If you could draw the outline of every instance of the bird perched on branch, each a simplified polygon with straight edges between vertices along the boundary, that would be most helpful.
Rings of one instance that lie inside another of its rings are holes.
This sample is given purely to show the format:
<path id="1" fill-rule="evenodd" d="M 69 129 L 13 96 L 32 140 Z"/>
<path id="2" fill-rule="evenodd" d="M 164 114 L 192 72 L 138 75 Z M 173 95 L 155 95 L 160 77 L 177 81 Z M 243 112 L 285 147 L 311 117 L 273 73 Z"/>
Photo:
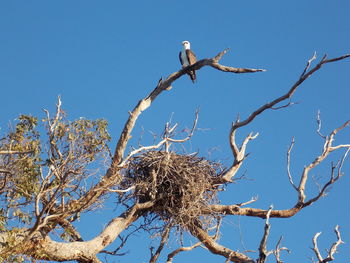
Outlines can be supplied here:
<path id="1" fill-rule="evenodd" d="M 182 67 L 186 67 L 192 65 L 196 63 L 196 57 L 192 50 L 190 48 L 190 42 L 188 41 L 182 41 L 183 49 L 179 54 L 179 58 L 182 65 Z M 195 70 L 193 70 L 188 73 L 193 83 L 195 82 L 196 78 L 196 74 Z"/>

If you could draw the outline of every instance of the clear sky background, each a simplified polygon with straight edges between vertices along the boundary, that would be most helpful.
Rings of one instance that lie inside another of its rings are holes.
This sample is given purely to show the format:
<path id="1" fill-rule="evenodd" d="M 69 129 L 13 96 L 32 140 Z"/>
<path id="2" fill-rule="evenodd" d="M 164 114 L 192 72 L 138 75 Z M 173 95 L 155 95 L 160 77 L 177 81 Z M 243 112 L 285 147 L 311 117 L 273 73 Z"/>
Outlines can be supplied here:
<path id="1" fill-rule="evenodd" d="M 152 143 L 153 133 L 160 134 L 166 122 L 171 119 L 183 128 L 191 126 L 196 108 L 200 107 L 199 130 L 186 148 L 187 152 L 199 151 L 199 155 L 221 161 L 228 166 L 232 160 L 228 139 L 230 125 L 239 113 L 243 119 L 261 105 L 285 93 L 298 78 L 309 58 L 316 50 L 319 60 L 326 52 L 330 58 L 350 53 L 350 2 L 346 0 L 324 1 L 276 1 L 131 1 L 38 1 L 0 1 L 0 122 L 1 132 L 6 131 L 9 122 L 14 121 L 19 114 L 43 115 L 43 108 L 54 110 L 58 94 L 62 96 L 63 106 L 71 120 L 83 117 L 91 119 L 104 118 L 109 121 L 112 138 L 111 147 L 114 148 L 129 111 L 156 86 L 158 80 L 180 69 L 178 54 L 183 40 L 189 40 L 198 59 L 212 57 L 225 48 L 230 48 L 230 52 L 223 57 L 221 64 L 238 67 L 265 68 L 267 72 L 237 75 L 204 68 L 197 73 L 198 82 L 193 85 L 187 76 L 175 82 L 171 91 L 163 93 L 141 117 L 134 131 L 131 143 L 135 145 L 144 129 L 143 144 Z M 316 133 L 316 114 L 320 109 L 323 122 L 323 132 L 328 133 L 350 118 L 349 100 L 350 96 L 350 59 L 327 65 L 305 82 L 292 99 L 299 103 L 287 109 L 266 112 L 248 126 L 237 132 L 240 139 L 251 131 L 260 133 L 259 137 L 248 145 L 249 157 L 240 171 L 240 176 L 245 172 L 248 180 L 242 180 L 228 187 L 228 192 L 222 194 L 222 203 L 227 204 L 241 203 L 256 195 L 260 199 L 251 206 L 267 209 L 271 203 L 277 209 L 287 209 L 295 204 L 297 195 L 288 182 L 286 171 L 286 151 L 294 135 L 296 142 L 292 155 L 292 174 L 297 182 L 304 166 L 322 151 L 323 141 Z M 340 248 L 335 262 L 347 262 L 350 257 L 350 217 L 349 206 L 350 158 L 343 168 L 345 176 L 333 186 L 328 196 L 289 219 L 273 219 L 268 248 L 274 248 L 281 234 L 284 238 L 283 245 L 291 249 L 292 254 L 281 256 L 285 262 L 309 262 L 308 257 L 314 256 L 310 248 L 313 234 L 323 231 L 318 243 L 323 252 L 335 241 L 334 228 L 338 223 L 345 243 Z M 221 244 L 236 250 L 257 250 L 263 230 L 264 221 L 260 219 L 230 216 L 224 220 Z M 125 251 L 130 252 L 124 257 L 109 257 L 107 262 L 146 262 L 150 259 L 147 238 L 142 233 L 131 239 Z M 114 211 L 112 202 L 99 212 L 82 218 L 79 224 L 85 232 L 83 236 L 88 239 L 96 235 L 111 218 L 120 212 Z M 199 248 L 194 251 L 181 254 L 173 262 L 225 262 L 222 258 Z M 326 160 L 322 166 L 311 173 L 323 183 L 330 174 L 331 161 L 341 157 L 339 153 Z M 350 143 L 350 133 L 348 128 L 337 136 L 335 143 Z M 311 197 L 318 188 L 310 179 L 308 193 Z M 170 240 L 169 251 L 178 247 L 175 240 Z M 153 246 L 157 245 L 158 239 L 153 239 Z"/>

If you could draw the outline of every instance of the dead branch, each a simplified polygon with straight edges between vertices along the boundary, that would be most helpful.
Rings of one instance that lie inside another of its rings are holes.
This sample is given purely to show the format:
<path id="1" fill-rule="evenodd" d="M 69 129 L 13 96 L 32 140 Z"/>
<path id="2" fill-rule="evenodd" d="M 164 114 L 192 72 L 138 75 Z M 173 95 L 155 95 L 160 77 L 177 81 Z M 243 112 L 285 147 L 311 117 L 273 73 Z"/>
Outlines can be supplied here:
<path id="1" fill-rule="evenodd" d="M 280 246 L 282 239 L 282 235 L 276 244 L 276 248 L 273 250 L 268 251 L 266 247 L 267 245 L 267 241 L 269 234 L 271 225 L 269 222 L 271 212 L 273 207 L 272 208 L 272 204 L 267 212 L 265 222 L 264 233 L 260 243 L 259 250 L 259 258 L 257 259 L 257 263 L 264 263 L 269 255 L 274 254 L 276 259 L 276 263 L 283 263 L 280 258 L 280 252 L 284 250 L 286 250 L 289 254 L 290 252 L 289 248 L 284 247 L 280 247 Z"/>
<path id="2" fill-rule="evenodd" d="M 245 126 L 252 122 L 255 118 L 266 110 L 271 109 L 276 109 L 275 105 L 279 104 L 281 102 L 291 98 L 297 89 L 304 81 L 321 68 L 325 64 L 345 59 L 350 57 L 350 54 L 327 60 L 325 55 L 321 60 L 316 66 L 309 70 L 311 63 L 315 58 L 315 54 L 308 62 L 303 72 L 299 78 L 287 93 L 274 100 L 263 105 L 249 115 L 246 119 L 242 121 L 238 120 L 233 123 L 230 132 L 230 143 L 231 147 L 235 160 L 233 164 L 229 170 L 223 176 L 223 182 L 230 182 L 232 178 L 238 170 L 243 160 L 241 155 L 238 161 L 236 156 L 238 151 L 235 140 L 235 133 L 238 128 Z M 248 141 L 255 138 L 255 137 L 248 139 Z M 245 138 L 245 142 L 247 140 L 249 136 Z M 291 105 L 290 101 L 287 105 Z M 278 108 L 283 108 L 283 106 Z"/>
<path id="3" fill-rule="evenodd" d="M 333 243 L 330 249 L 329 249 L 327 257 L 324 260 L 319 250 L 317 242 L 318 237 L 321 235 L 321 232 L 316 233 L 312 240 L 313 242 L 313 246 L 312 250 L 313 250 L 316 256 L 318 261 L 316 262 L 320 263 L 324 263 L 329 262 L 334 260 L 334 254 L 337 252 L 338 246 L 344 243 L 341 238 L 340 232 L 339 230 L 339 226 L 337 225 L 334 230 L 336 234 L 337 238 L 337 241 Z"/>
<path id="4" fill-rule="evenodd" d="M 304 81 L 321 68 L 325 64 L 345 59 L 349 57 L 350 57 L 350 54 L 345 54 L 347 55 L 342 56 L 332 59 L 327 60 L 325 55 L 317 65 L 308 71 L 307 70 L 309 66 L 307 64 L 306 68 L 306 72 L 300 76 L 300 77 L 290 89 L 287 93 L 272 101 L 265 104 L 259 108 L 249 115 L 249 117 L 242 121 L 239 121 L 235 122 L 231 129 L 231 132 L 243 126 L 245 126 L 252 122 L 256 117 L 266 110 L 287 99 L 291 98 L 297 89 Z"/>
<path id="5" fill-rule="evenodd" d="M 291 253 L 291 251 L 286 247 L 280 247 L 281 242 L 283 238 L 283 236 L 281 236 L 278 242 L 277 242 L 275 250 L 273 252 L 275 256 L 276 260 L 276 263 L 283 263 L 281 259 L 280 258 L 280 252 L 283 251 L 288 251 L 286 252 Z"/>
<path id="6" fill-rule="evenodd" d="M 246 207 L 240 207 L 236 205 L 220 205 L 216 204 L 214 205 L 209 205 L 205 208 L 202 211 L 203 214 L 218 213 L 224 215 L 239 215 L 244 216 L 257 217 L 265 219 L 268 212 L 268 210 Z M 272 210 L 270 216 L 271 217 L 286 218 L 294 216 L 297 213 L 304 207 L 302 204 L 298 204 L 293 207 L 289 209 L 283 210 Z"/>
<path id="7" fill-rule="evenodd" d="M 341 145 L 333 146 L 332 143 L 334 140 L 334 136 L 340 131 L 350 124 L 350 120 L 349 120 L 339 127 L 335 129 L 325 138 L 325 142 L 324 144 L 322 153 L 314 159 L 314 161 L 305 167 L 304 167 L 303 171 L 298 188 L 298 199 L 299 203 L 307 204 L 308 205 L 318 200 L 322 196 L 323 196 L 328 187 L 338 180 L 340 178 L 339 176 L 335 177 L 331 176 L 331 178 L 324 186 L 320 192 L 317 196 L 307 201 L 304 200 L 306 199 L 305 188 L 306 184 L 310 170 L 311 170 L 321 163 L 329 154 L 335 150 L 342 148 L 350 148 L 350 144 Z"/>
<path id="8" fill-rule="evenodd" d="M 173 258 L 179 253 L 181 252 L 190 251 L 198 247 L 203 243 L 200 242 L 195 243 L 194 245 L 185 247 L 181 247 L 175 250 L 168 254 L 167 260 L 166 263 L 171 263 L 173 262 Z"/>
<path id="9" fill-rule="evenodd" d="M 327 189 L 338 180 L 343 175 L 341 170 L 345 159 L 350 151 L 350 145 L 344 144 L 345 145 L 332 146 L 331 142 L 334 140 L 334 135 L 349 124 L 349 121 L 332 131 L 326 140 L 322 154 L 317 157 L 311 164 L 305 167 L 301 179 L 301 183 L 297 189 L 298 193 L 298 196 L 302 196 L 304 198 L 299 198 L 295 206 L 289 209 L 281 210 L 272 210 L 270 213 L 270 217 L 276 217 L 283 218 L 292 217 L 302 209 L 310 205 L 315 202 L 324 195 Z M 310 170 L 320 163 L 327 157 L 329 153 L 335 150 L 341 148 L 346 148 L 347 150 L 337 164 L 338 165 L 332 166 L 332 170 L 330 178 L 323 186 L 320 191 L 316 196 L 305 201 L 305 185 L 307 181 L 307 177 Z M 243 208 L 238 205 L 224 205 L 214 204 L 204 208 L 202 212 L 203 214 L 218 213 L 225 215 L 240 215 L 264 218 L 268 215 L 268 210 L 259 209 L 253 208 Z M 334 171 L 337 170 L 337 173 Z"/>
<path id="10" fill-rule="evenodd" d="M 293 188 L 297 191 L 298 191 L 298 189 L 296 185 L 294 184 L 292 176 L 290 170 L 290 158 L 292 149 L 295 143 L 294 137 L 293 136 L 289 149 L 288 147 L 287 156 L 287 173 L 289 181 Z"/>
<path id="11" fill-rule="evenodd" d="M 326 135 L 325 137 L 321 132 L 321 126 L 322 124 L 320 115 L 321 115 L 320 111 L 318 111 L 317 114 L 316 118 L 317 124 L 317 133 L 321 138 L 326 139 Z"/>
<path id="12" fill-rule="evenodd" d="M 273 251 L 267 251 L 266 244 L 267 246 L 267 240 L 269 235 L 270 229 L 270 224 L 269 222 L 270 216 L 273 206 L 270 206 L 270 207 L 266 215 L 265 225 L 264 230 L 264 234 L 261 240 L 259 248 L 259 257 L 257 261 L 257 263 L 264 263 L 267 258 L 272 252 Z"/>
<path id="13" fill-rule="evenodd" d="M 197 109 L 195 113 L 195 118 L 193 122 L 193 125 L 189 133 L 186 138 L 180 139 L 173 139 L 171 136 L 171 131 L 166 131 L 165 135 L 164 136 L 168 141 L 178 143 L 182 143 L 188 141 L 193 136 L 197 126 L 199 114 L 199 112 Z"/>
<path id="14" fill-rule="evenodd" d="M 135 186 L 131 186 L 126 189 L 108 189 L 108 191 L 113 192 L 121 193 L 125 193 L 135 189 Z"/>
<path id="15" fill-rule="evenodd" d="M 252 203 L 257 201 L 258 199 L 257 195 L 256 197 L 252 197 L 251 200 L 241 203 L 235 205 L 241 207 Z"/>
<path id="16" fill-rule="evenodd" d="M 316 55 L 316 51 L 315 51 L 312 57 L 312 58 L 309 59 L 306 66 L 303 71 L 300 77 L 304 76 L 308 69 L 310 68 L 312 61 L 316 60 L 317 56 Z"/>
<path id="17" fill-rule="evenodd" d="M 159 245 L 155 253 L 151 253 L 151 258 L 149 262 L 152 263 L 156 263 L 159 257 L 162 250 L 163 250 L 164 246 L 166 243 L 169 237 L 170 232 L 171 228 L 171 225 L 167 225 L 164 230 L 162 234 L 162 237 Z"/>
<path id="18" fill-rule="evenodd" d="M 190 251 L 202 245 L 201 241 L 194 244 L 195 245 L 184 247 L 186 246 L 183 246 L 175 250 L 168 254 L 167 261 L 166 263 L 172 263 L 173 259 L 177 254 L 181 252 Z M 215 229 L 215 234 L 210 238 L 213 238 L 214 241 L 218 239 L 220 235 L 220 229 L 222 220 L 221 216 L 218 220 L 216 225 L 211 228 L 207 229 L 207 232 L 211 231 Z"/>
<path id="19" fill-rule="evenodd" d="M 245 254 L 234 251 L 219 244 L 211 237 L 208 234 L 208 233 L 199 226 L 194 226 L 190 231 L 193 236 L 197 237 L 206 248 L 214 254 L 220 255 L 233 262 L 238 263 L 254 263 L 255 261 L 247 256 Z"/>
<path id="20" fill-rule="evenodd" d="M 310 205 L 315 202 L 320 198 L 325 195 L 327 189 L 333 184 L 340 179 L 343 174 L 341 169 L 345 160 L 347 156 L 350 151 L 350 147 L 348 145 L 343 148 L 347 148 L 341 159 L 336 163 L 338 164 L 332 166 L 330 178 L 321 188 L 318 194 L 314 197 L 306 201 L 303 198 L 303 201 L 298 201 L 295 206 L 289 209 L 281 210 L 271 210 L 270 217 L 288 218 L 293 216 L 297 213 L 302 209 Z M 238 205 L 224 205 L 215 204 L 207 206 L 203 209 L 202 214 L 214 213 L 212 212 L 219 213 L 225 215 L 241 215 L 255 217 L 266 218 L 268 210 L 259 209 L 255 208 L 248 208 L 250 207 L 243 208 Z M 309 165 L 303 169 L 305 170 Z M 298 187 L 298 193 L 300 191 Z M 336 169 L 338 171 L 335 173 Z"/>
<path id="21" fill-rule="evenodd" d="M 247 145 L 250 140 L 254 140 L 259 134 L 260 133 L 256 133 L 254 136 L 252 132 L 245 138 L 241 146 L 239 148 L 237 145 L 235 141 L 235 129 L 234 131 L 230 133 L 230 144 L 232 152 L 234 156 L 234 161 L 232 165 L 223 175 L 221 179 L 222 183 L 231 182 L 232 179 L 235 175 L 241 166 L 244 160 L 247 156 L 245 152 L 246 150 Z"/>
<path id="22" fill-rule="evenodd" d="M 178 143 L 182 143 L 188 141 L 193 135 L 197 126 L 199 114 L 199 110 L 196 110 L 195 114 L 195 118 L 193 122 L 193 125 L 190 132 L 189 133 L 185 138 L 180 139 L 176 139 L 172 138 L 175 131 L 178 125 L 176 124 L 171 127 L 169 127 L 169 123 L 166 124 L 164 133 L 163 138 L 161 141 L 156 144 L 148 146 L 143 146 L 136 149 L 130 152 L 123 160 L 118 166 L 119 167 L 124 167 L 131 158 L 136 155 L 142 152 L 158 149 L 164 145 L 164 144 L 168 144 L 169 142 Z"/>

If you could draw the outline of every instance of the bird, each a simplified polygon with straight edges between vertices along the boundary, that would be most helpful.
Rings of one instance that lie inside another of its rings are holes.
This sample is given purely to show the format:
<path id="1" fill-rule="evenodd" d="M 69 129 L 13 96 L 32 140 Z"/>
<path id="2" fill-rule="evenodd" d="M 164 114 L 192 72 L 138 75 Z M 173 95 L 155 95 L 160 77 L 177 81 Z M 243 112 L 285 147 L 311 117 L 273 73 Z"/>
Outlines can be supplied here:
<path id="1" fill-rule="evenodd" d="M 185 67 L 195 64 L 197 60 L 196 57 L 196 56 L 190 48 L 190 42 L 188 41 L 183 41 L 182 43 L 183 47 L 182 51 L 179 54 L 179 58 L 183 68 L 184 67 Z M 188 73 L 193 83 L 195 83 L 196 79 L 196 74 L 195 70 L 193 70 Z"/>

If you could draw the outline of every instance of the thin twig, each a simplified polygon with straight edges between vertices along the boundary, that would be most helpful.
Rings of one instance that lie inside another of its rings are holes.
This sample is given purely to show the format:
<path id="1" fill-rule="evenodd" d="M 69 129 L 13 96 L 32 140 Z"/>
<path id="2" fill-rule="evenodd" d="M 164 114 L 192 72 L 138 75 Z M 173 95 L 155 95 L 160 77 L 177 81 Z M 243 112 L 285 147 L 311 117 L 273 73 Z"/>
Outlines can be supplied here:
<path id="1" fill-rule="evenodd" d="M 287 152 L 287 173 L 289 181 L 293 188 L 297 191 L 298 191 L 298 189 L 296 185 L 294 184 L 292 176 L 290 170 L 290 158 L 292 149 L 295 143 L 294 137 L 293 137 L 290 145 Z"/>
<path id="2" fill-rule="evenodd" d="M 314 61 L 316 58 L 316 51 L 315 51 L 312 57 L 308 60 L 307 64 L 302 73 L 300 77 L 304 76 L 307 71 L 309 68 L 313 60 Z"/>
<path id="3" fill-rule="evenodd" d="M 316 118 L 317 124 L 317 134 L 324 139 L 326 139 L 326 135 L 325 137 L 321 132 L 321 123 L 322 125 L 320 114 L 320 110 L 318 110 Z"/>
<path id="4" fill-rule="evenodd" d="M 155 253 L 153 254 L 152 252 L 151 258 L 149 262 L 150 263 L 156 263 L 159 257 L 162 250 L 163 250 L 164 246 L 167 241 L 169 237 L 171 226 L 172 225 L 167 225 L 164 230 L 162 234 L 162 237 L 159 245 Z"/>

